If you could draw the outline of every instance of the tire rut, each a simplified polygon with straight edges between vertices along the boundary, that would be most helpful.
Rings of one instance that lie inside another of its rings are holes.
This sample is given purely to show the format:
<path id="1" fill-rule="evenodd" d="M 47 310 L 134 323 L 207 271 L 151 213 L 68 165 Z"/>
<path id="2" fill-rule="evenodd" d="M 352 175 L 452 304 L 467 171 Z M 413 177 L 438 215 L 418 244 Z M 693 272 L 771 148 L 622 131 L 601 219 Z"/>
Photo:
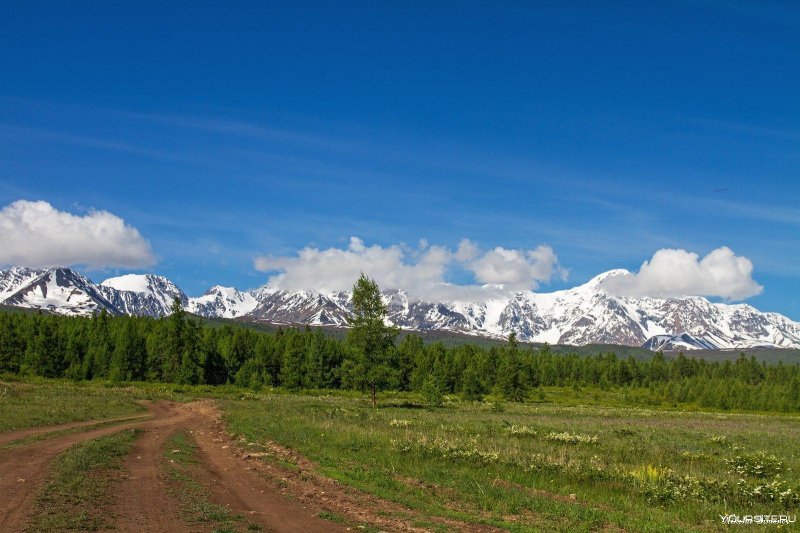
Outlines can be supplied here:
<path id="1" fill-rule="evenodd" d="M 3 531 L 23 531 L 34 506 L 38 492 L 46 478 L 51 464 L 56 456 L 81 441 L 105 436 L 119 431 L 141 427 L 168 415 L 169 409 L 160 402 L 148 406 L 152 419 L 98 428 L 44 440 L 2 451 L 0 458 L 0 522 L 3 526 Z"/>
<path id="2" fill-rule="evenodd" d="M 150 417 L 151 415 L 146 413 L 121 417 L 72 422 L 68 423 L 28 428 L 0 433 L 0 446 L 12 443 L 16 441 L 49 433 L 85 428 L 90 429 L 95 426 L 140 420 Z"/>
<path id="3" fill-rule="evenodd" d="M 122 467 L 123 472 L 121 481 L 115 485 L 115 501 L 112 505 L 112 513 L 115 517 L 115 531 L 157 532 L 165 531 L 180 533 L 192 531 L 181 518 L 179 506 L 173 497 L 169 496 L 168 483 L 163 468 L 163 454 L 167 442 L 176 432 L 188 426 L 192 416 L 184 404 L 170 404 L 169 416 L 155 420 L 146 426 L 142 435 L 136 440 L 133 450 L 123 462 Z"/>
<path id="4" fill-rule="evenodd" d="M 119 424 L 97 428 L 91 426 L 113 421 L 103 420 L 66 424 L 33 430 L 22 438 L 36 434 L 69 429 L 86 430 L 28 443 L 0 452 L 0 521 L 2 531 L 24 531 L 35 508 L 37 496 L 48 475 L 52 462 L 58 455 L 79 442 L 104 436 L 127 429 L 139 428 L 144 430 L 134 445 L 133 451 L 124 459 L 120 476 L 114 486 L 114 500 L 110 508 L 115 521 L 115 531 L 158 532 L 195 532 L 203 527 L 189 526 L 181 515 L 179 501 L 170 493 L 164 465 L 164 452 L 168 441 L 177 431 L 184 431 L 192 435 L 196 443 L 199 462 L 193 470 L 198 482 L 208 489 L 211 501 L 245 517 L 246 522 L 259 524 L 264 531 L 324 533 L 348 530 L 345 526 L 322 519 L 317 515 L 324 509 L 315 502 L 304 499 L 289 499 L 274 481 L 250 465 L 237 454 L 238 450 L 220 422 L 220 415 L 212 401 L 203 400 L 190 403 L 179 403 L 163 401 L 147 404 L 149 418 L 115 419 Z"/>
<path id="5" fill-rule="evenodd" d="M 222 428 L 217 426 L 218 413 L 210 401 L 201 401 L 174 406 L 174 413 L 169 419 L 154 421 L 137 441 L 133 452 L 123 463 L 126 473 L 122 482 L 116 486 L 117 502 L 114 509 L 117 531 L 172 532 L 196 531 L 202 527 L 189 527 L 180 515 L 179 503 L 169 493 L 163 462 L 166 443 L 178 431 L 189 433 L 195 440 L 199 462 L 192 470 L 196 480 L 208 490 L 211 501 L 245 517 L 247 522 L 259 524 L 265 531 L 322 533 L 342 531 L 346 528 L 318 517 L 317 513 L 322 510 L 286 498 L 272 482 L 245 466 L 229 444 Z"/>

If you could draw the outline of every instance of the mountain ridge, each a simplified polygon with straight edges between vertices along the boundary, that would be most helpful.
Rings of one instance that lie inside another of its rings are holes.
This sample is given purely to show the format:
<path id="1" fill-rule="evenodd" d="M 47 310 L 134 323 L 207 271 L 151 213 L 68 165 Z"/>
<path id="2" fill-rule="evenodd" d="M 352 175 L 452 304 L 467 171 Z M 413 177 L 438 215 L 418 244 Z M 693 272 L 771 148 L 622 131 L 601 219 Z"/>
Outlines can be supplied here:
<path id="1" fill-rule="evenodd" d="M 612 269 L 574 288 L 548 293 L 518 291 L 501 298 L 495 293 L 484 301 L 426 301 L 397 288 L 382 291 L 388 310 L 387 322 L 411 331 L 443 331 L 498 339 L 514 332 L 520 341 L 570 345 L 611 344 L 642 347 L 653 350 L 737 349 L 759 347 L 800 348 L 800 324 L 776 313 L 764 313 L 747 304 L 713 303 L 702 297 L 654 298 L 613 296 L 604 289 L 605 280 L 628 272 Z M 346 327 L 350 309 L 350 296 L 348 292 L 289 291 L 267 284 L 250 292 L 216 285 L 199 297 L 189 297 L 168 278 L 152 274 L 131 274 L 108 279 L 96 284 L 70 268 L 29 269 L 23 266 L 0 270 L 0 304 L 39 309 L 67 315 L 89 315 L 104 309 L 110 313 L 157 317 L 168 315 L 175 297 L 187 311 L 208 318 L 233 318 L 267 323 Z"/>

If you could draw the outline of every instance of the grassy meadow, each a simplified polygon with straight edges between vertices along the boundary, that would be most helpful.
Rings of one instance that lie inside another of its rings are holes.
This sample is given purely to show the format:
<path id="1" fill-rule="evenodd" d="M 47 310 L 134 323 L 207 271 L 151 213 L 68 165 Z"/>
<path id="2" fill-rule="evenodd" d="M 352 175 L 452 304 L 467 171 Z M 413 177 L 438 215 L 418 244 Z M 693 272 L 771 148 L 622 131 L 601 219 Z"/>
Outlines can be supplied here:
<path id="1" fill-rule="evenodd" d="M 135 400 L 147 397 L 141 389 L 105 388 L 97 384 L 85 384 L 61 381 L 31 378 L 23 381 L 15 376 L 0 376 L 0 432 L 71 422 L 105 419 L 145 413 L 145 408 Z"/>
<path id="2" fill-rule="evenodd" d="M 571 390 L 551 390 L 536 404 L 451 403 L 432 411 L 420 408 L 409 398 L 385 397 L 377 410 L 370 407 L 365 401 L 341 396 L 261 395 L 223 402 L 230 430 L 252 443 L 274 440 L 314 461 L 323 474 L 373 494 L 431 514 L 502 527 L 516 531 L 589 531 L 596 530 L 669 531 L 722 530 L 720 514 L 781 514 L 797 512 L 800 459 L 800 419 L 795 416 L 694 412 L 581 404 Z"/>
<path id="3" fill-rule="evenodd" d="M 92 382 L 77 382 L 61 379 L 51 379 L 0 374 L 0 432 L 65 423 L 108 419 L 139 415 L 147 412 L 143 402 L 160 399 L 183 401 L 204 397 L 234 397 L 240 389 L 233 386 L 187 386 L 159 383 L 114 384 L 102 381 Z"/>
<path id="4" fill-rule="evenodd" d="M 518 531 L 717 531 L 725 529 L 720 514 L 797 514 L 800 483 L 800 419 L 797 415 L 688 410 L 668 405 L 636 407 L 624 392 L 598 389 L 543 388 L 524 403 L 492 401 L 466 402 L 447 396 L 442 407 L 426 409 L 420 396 L 412 393 L 382 393 L 376 410 L 365 395 L 343 391 L 317 391 L 288 393 L 280 389 L 263 389 L 259 393 L 244 389 L 145 384 L 117 386 L 96 382 L 79 384 L 39 379 L 28 381 L 0 381 L 0 422 L 3 429 L 136 413 L 143 399 L 189 400 L 214 395 L 223 413 L 230 432 L 265 461 L 285 470 L 297 469 L 286 457 L 271 451 L 270 442 L 289 448 L 313 462 L 316 471 L 343 484 L 414 509 L 416 513 Z M 191 456 L 192 443 L 171 442 L 170 446 Z"/>

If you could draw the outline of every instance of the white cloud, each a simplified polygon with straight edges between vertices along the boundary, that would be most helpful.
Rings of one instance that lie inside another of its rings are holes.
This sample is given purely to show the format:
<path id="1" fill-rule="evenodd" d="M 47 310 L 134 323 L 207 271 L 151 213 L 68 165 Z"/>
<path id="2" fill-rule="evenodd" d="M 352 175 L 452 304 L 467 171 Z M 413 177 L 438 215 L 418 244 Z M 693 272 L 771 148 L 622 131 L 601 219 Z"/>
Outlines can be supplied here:
<path id="1" fill-rule="evenodd" d="M 621 296 L 649 296 L 653 297 L 696 296 L 718 297 L 727 300 L 741 300 L 761 293 L 764 288 L 752 279 L 753 264 L 748 258 L 736 255 L 729 247 L 719 247 L 701 259 L 698 254 L 679 249 L 663 249 L 656 252 L 650 260 L 643 263 L 638 272 L 611 277 L 603 282 L 604 289 L 610 293 Z"/>
<path id="2" fill-rule="evenodd" d="M 468 239 L 462 239 L 456 252 L 456 260 L 463 262 L 471 261 L 477 258 L 479 254 L 479 250 L 477 246 L 473 242 Z"/>
<path id="3" fill-rule="evenodd" d="M 512 289 L 536 288 L 540 282 L 548 281 L 556 274 L 565 280 L 567 272 L 559 266 L 557 257 L 552 248 L 546 245 L 540 245 L 536 249 L 528 251 L 497 247 L 465 264 L 475 275 L 476 280 L 481 283 L 503 285 Z"/>
<path id="4" fill-rule="evenodd" d="M 347 291 L 362 272 L 374 279 L 384 289 L 394 288 L 406 290 L 415 297 L 423 299 L 447 300 L 462 299 L 473 300 L 522 289 L 533 289 L 557 275 L 564 277 L 567 273 L 558 264 L 558 259 L 550 246 L 542 246 L 530 251 L 499 248 L 482 253 L 474 242 L 463 239 L 456 250 L 429 244 L 424 238 L 414 250 L 404 245 L 368 246 L 359 238 L 351 237 L 348 247 L 322 249 L 310 247 L 303 248 L 293 257 L 260 257 L 255 259 L 254 266 L 259 271 L 276 273 L 268 280 L 272 285 L 288 290 L 311 289 L 321 291 Z M 456 285 L 445 283 L 446 274 L 453 265 L 459 265 L 473 273 L 477 282 L 492 287 L 483 287 L 476 285 Z"/>
<path id="5" fill-rule="evenodd" d="M 125 223 L 123 219 L 107 211 L 93 210 L 83 216 L 57 210 L 49 202 L 18 200 L 0 210 L 0 264 L 36 267 L 82 265 L 91 268 L 107 268 L 111 267 L 134 268 L 150 266 L 155 263 L 155 257 L 148 243 L 136 229 Z"/>

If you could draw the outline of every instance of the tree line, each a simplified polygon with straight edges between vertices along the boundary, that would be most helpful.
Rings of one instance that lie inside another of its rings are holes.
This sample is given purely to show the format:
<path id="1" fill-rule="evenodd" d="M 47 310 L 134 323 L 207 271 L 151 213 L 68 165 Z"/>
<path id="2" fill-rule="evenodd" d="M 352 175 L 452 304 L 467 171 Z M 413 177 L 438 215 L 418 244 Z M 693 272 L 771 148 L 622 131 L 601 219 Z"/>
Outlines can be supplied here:
<path id="1" fill-rule="evenodd" d="M 742 355 L 734 361 L 714 362 L 680 355 L 669 359 L 657 352 L 650 360 L 617 357 L 613 352 L 589 356 L 553 353 L 547 346 L 538 349 L 520 346 L 512 334 L 506 344 L 487 347 L 469 344 L 448 347 L 440 342 L 426 343 L 417 335 L 408 335 L 398 341 L 398 330 L 384 325 L 385 309 L 375 282 L 362 276 L 354 288 L 354 314 L 345 339 L 336 339 L 319 329 L 288 327 L 269 333 L 230 324 L 219 326 L 205 324 L 185 313 L 177 301 L 170 316 L 157 319 L 146 317 L 113 317 L 103 312 L 88 318 L 32 313 L 0 312 L 0 372 L 77 380 L 150 381 L 184 384 L 233 384 L 254 389 L 271 386 L 289 389 L 345 389 L 370 391 L 373 403 L 379 390 L 420 391 L 430 403 L 438 403 L 444 395 L 459 395 L 466 400 L 480 400 L 489 395 L 509 401 L 523 401 L 541 394 L 541 387 L 595 388 L 619 390 L 629 402 L 641 404 L 673 403 L 723 409 L 800 412 L 800 367 L 795 364 L 767 364 Z"/>

